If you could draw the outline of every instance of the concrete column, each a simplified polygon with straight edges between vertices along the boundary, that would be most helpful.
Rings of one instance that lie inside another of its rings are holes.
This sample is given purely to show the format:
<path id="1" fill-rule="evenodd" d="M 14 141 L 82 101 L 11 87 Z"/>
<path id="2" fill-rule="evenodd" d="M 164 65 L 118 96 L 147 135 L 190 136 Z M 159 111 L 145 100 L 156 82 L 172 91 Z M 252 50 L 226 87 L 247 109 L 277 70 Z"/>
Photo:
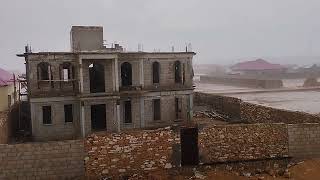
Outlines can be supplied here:
<path id="1" fill-rule="evenodd" d="M 85 130 L 85 108 L 84 103 L 82 100 L 80 103 L 81 115 L 80 113 L 81 132 L 83 139 L 86 135 Z"/>
<path id="2" fill-rule="evenodd" d="M 193 117 L 193 94 L 190 94 L 189 97 L 189 114 L 188 118 L 190 118 L 187 120 L 191 121 Z"/>
<path id="3" fill-rule="evenodd" d="M 118 62 L 118 58 L 115 58 L 114 61 L 114 75 L 115 79 L 114 77 L 115 85 L 115 91 L 118 92 L 119 90 L 119 75 Z"/>
<path id="4" fill-rule="evenodd" d="M 113 58 L 112 65 L 112 79 L 113 89 L 114 93 L 116 90 L 116 83 L 115 80 L 116 82 L 115 78 L 116 79 L 115 75 L 116 77 L 115 70 L 115 61 Z"/>
<path id="5" fill-rule="evenodd" d="M 143 61 L 145 60 L 141 59 L 139 63 L 139 73 L 140 79 L 139 77 L 140 81 L 140 84 L 143 88 L 144 86 L 144 70 Z"/>
<path id="6" fill-rule="evenodd" d="M 117 124 L 116 122 L 117 126 L 117 132 L 120 132 L 121 130 L 121 125 L 120 110 L 120 104 L 119 100 L 116 104 L 116 120 Z"/>
<path id="7" fill-rule="evenodd" d="M 80 88 L 79 86 L 80 92 L 81 93 L 83 93 L 83 69 L 82 60 L 79 56 L 79 84 Z"/>
<path id="8" fill-rule="evenodd" d="M 145 127 L 144 110 L 144 97 L 140 97 L 140 127 L 143 128 Z"/>

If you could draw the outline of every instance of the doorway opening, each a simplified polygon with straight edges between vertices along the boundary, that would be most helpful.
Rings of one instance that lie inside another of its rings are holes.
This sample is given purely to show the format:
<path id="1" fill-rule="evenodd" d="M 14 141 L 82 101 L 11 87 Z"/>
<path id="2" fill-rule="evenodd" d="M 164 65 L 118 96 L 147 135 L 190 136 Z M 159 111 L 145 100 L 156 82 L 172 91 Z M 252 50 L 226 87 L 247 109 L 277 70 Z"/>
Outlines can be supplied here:
<path id="1" fill-rule="evenodd" d="M 106 128 L 106 105 L 104 104 L 100 104 L 96 105 L 91 105 L 91 124 L 92 130 L 97 131 L 101 130 L 105 130 Z"/>
<path id="2" fill-rule="evenodd" d="M 105 79 L 104 66 L 102 64 L 94 63 L 89 65 L 89 69 L 90 87 L 90 93 L 106 92 L 105 91 Z"/>
<path id="3" fill-rule="evenodd" d="M 194 127 L 189 127 L 187 128 L 183 128 L 180 130 L 181 152 L 181 165 L 184 166 L 191 166 L 198 165 L 199 163 L 199 159 L 198 140 L 198 128 Z"/>

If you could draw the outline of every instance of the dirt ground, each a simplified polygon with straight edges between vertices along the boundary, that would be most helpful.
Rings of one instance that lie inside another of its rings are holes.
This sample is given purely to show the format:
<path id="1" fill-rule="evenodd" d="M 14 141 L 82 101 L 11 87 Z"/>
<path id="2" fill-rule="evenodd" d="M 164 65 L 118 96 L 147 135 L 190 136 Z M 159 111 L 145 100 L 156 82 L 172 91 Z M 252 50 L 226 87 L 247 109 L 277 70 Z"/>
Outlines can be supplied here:
<path id="1" fill-rule="evenodd" d="M 138 179 L 163 180 L 168 180 L 166 179 L 174 180 L 197 179 L 202 179 L 209 180 L 207 179 L 220 180 L 248 180 L 246 179 L 255 180 L 283 180 L 287 179 L 302 180 L 320 180 L 320 159 L 311 159 L 309 160 L 299 161 L 298 163 L 288 168 L 288 172 L 287 172 L 282 176 L 271 176 L 268 174 L 262 174 L 251 176 L 244 174 L 240 175 L 240 174 L 236 172 L 222 171 L 213 170 L 209 168 L 203 168 L 199 169 L 191 168 L 182 168 L 178 170 L 162 171 L 156 171 L 149 174 L 145 174 L 144 176 L 134 176 L 128 179 Z"/>

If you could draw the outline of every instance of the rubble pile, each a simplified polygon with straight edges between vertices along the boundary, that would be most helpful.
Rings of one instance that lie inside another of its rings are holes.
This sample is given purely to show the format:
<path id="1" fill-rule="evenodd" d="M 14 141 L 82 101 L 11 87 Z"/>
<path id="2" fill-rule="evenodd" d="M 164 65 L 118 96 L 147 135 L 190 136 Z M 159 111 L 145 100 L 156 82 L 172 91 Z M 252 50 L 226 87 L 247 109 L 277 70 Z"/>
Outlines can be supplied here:
<path id="1" fill-rule="evenodd" d="M 194 112 L 194 116 L 192 117 L 199 118 L 208 118 L 212 120 L 228 121 L 230 119 L 227 115 L 223 115 L 213 111 L 209 111 L 205 110 L 207 111 L 196 111 Z"/>
<path id="2" fill-rule="evenodd" d="M 154 130 L 132 131 L 118 133 L 92 134 L 87 139 L 85 145 L 88 155 L 85 159 L 86 167 L 86 172 L 89 177 L 102 177 L 117 176 L 127 174 L 131 175 L 136 173 L 138 174 L 144 171 L 150 171 L 162 168 L 167 169 L 173 168 L 174 166 L 171 162 L 171 158 L 173 150 L 173 145 L 180 142 L 178 135 L 173 132 L 169 127 Z"/>
<path id="3" fill-rule="evenodd" d="M 253 160 L 288 156 L 288 148 L 287 144 L 288 140 L 288 137 L 285 124 L 253 124 L 247 125 L 218 125 L 210 127 L 205 128 L 199 132 L 199 143 L 200 161 L 204 163 L 225 162 L 230 161 Z"/>

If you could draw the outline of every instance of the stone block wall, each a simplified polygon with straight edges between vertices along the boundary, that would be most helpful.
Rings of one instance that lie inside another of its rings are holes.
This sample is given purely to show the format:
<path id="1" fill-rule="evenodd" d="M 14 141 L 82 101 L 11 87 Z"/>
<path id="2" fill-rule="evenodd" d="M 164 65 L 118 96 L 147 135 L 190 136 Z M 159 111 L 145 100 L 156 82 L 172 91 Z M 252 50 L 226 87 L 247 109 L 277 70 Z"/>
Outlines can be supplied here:
<path id="1" fill-rule="evenodd" d="M 92 63 L 96 63 L 102 65 L 104 69 L 104 73 L 105 91 L 107 93 L 113 93 L 113 82 L 115 79 L 114 75 L 112 73 L 112 66 L 113 60 L 88 60 L 84 59 L 82 63 L 82 67 L 83 71 L 82 70 L 83 76 L 83 93 L 85 94 L 89 94 L 90 92 L 90 78 L 89 67 Z"/>
<path id="2" fill-rule="evenodd" d="M 55 81 L 61 79 L 60 74 L 60 66 L 65 62 L 69 62 L 74 68 L 75 72 L 75 77 L 77 77 L 77 70 L 76 57 L 71 54 L 54 54 L 56 55 L 51 54 L 43 55 L 45 54 L 38 55 L 34 54 L 28 56 L 27 70 L 28 81 L 29 95 L 32 99 L 32 97 L 47 97 L 52 96 L 69 95 L 73 95 L 77 92 L 77 88 L 75 90 L 68 88 L 64 88 L 67 86 L 66 82 L 62 83 L 58 81 L 53 82 L 54 87 L 51 87 L 50 82 L 40 82 L 38 87 L 38 69 L 37 67 L 39 63 L 44 62 L 49 63 L 51 67 L 52 77 Z M 75 88 L 78 87 L 77 81 L 75 81 Z M 73 84 L 70 80 L 69 85 Z"/>
<path id="3" fill-rule="evenodd" d="M 288 138 L 286 124 L 244 124 L 242 125 L 220 125 L 208 127 L 199 130 L 199 145 L 200 161 L 203 163 L 208 163 L 250 160 L 255 160 L 282 157 L 287 157 L 289 153 L 288 150 Z"/>
<path id="4" fill-rule="evenodd" d="M 0 144 L 3 144 L 8 143 L 10 131 L 8 130 L 10 129 L 8 119 L 8 112 L 6 111 L 2 112 L 0 112 Z"/>
<path id="5" fill-rule="evenodd" d="M 295 157 L 320 157 L 320 124 L 316 123 L 308 123 L 304 124 L 292 124 L 288 125 L 289 144 L 289 148 L 290 156 Z"/>
<path id="6" fill-rule="evenodd" d="M 208 105 L 212 107 L 216 111 L 231 117 L 232 118 L 239 118 L 242 122 L 249 123 L 284 123 L 288 124 L 307 123 L 320 123 L 320 116 L 303 112 L 286 110 L 269 107 L 251 103 L 245 102 L 238 98 L 224 96 L 197 92 L 194 95 L 194 101 L 195 105 Z"/>
<path id="7" fill-rule="evenodd" d="M 320 116 L 306 113 L 304 112 L 292 111 L 273 108 L 255 104 L 245 102 L 241 102 L 241 119 L 246 122 L 251 123 L 280 123 L 280 122 L 289 124 L 289 123 L 293 124 L 300 123 L 315 123 L 320 122 Z"/>
<path id="8" fill-rule="evenodd" d="M 203 83 L 209 83 L 226 84 L 240 86 L 256 88 L 263 88 L 268 89 L 279 88 L 283 87 L 283 83 L 282 80 L 278 79 L 280 80 L 263 79 L 247 77 L 231 76 L 223 76 L 219 77 L 215 76 L 216 77 L 210 76 L 200 76 L 200 81 Z"/>
<path id="9" fill-rule="evenodd" d="M 168 127 L 154 130 L 132 131 L 115 134 L 107 133 L 93 134 L 88 137 L 85 142 L 85 148 L 88 153 L 88 157 L 85 158 L 86 169 L 86 173 L 89 178 L 96 178 L 112 176 L 116 177 L 120 175 L 131 174 L 146 171 L 150 171 L 162 168 L 171 168 L 175 166 L 179 166 L 180 161 L 175 158 L 179 158 L 178 151 L 176 147 L 177 145 L 179 148 L 179 142 L 180 140 L 177 134 Z"/>
<path id="10" fill-rule="evenodd" d="M 72 140 L 68 141 L 63 141 L 40 143 L 11 144 L 0 144 L 0 179 L 69 179 L 78 179 L 84 177 L 84 161 L 85 154 L 84 149 L 84 145 L 82 140 Z"/>
<path id="11" fill-rule="evenodd" d="M 41 102 L 34 102 L 30 103 L 31 109 L 32 131 L 32 135 L 35 141 L 40 141 L 59 140 L 74 139 L 80 136 L 80 107 L 79 103 L 75 100 L 71 98 L 65 97 L 64 100 L 57 101 L 57 99 L 41 98 Z M 65 122 L 64 105 L 72 103 L 73 109 L 73 122 Z M 42 106 L 51 106 L 51 116 L 52 124 L 43 124 L 43 113 Z"/>
<path id="12" fill-rule="evenodd" d="M 218 112 L 226 115 L 233 118 L 240 118 L 240 108 L 241 100 L 237 98 L 211 94 L 196 92 L 194 94 L 194 101 L 195 105 L 207 105 L 211 106 L 214 110 Z"/>

